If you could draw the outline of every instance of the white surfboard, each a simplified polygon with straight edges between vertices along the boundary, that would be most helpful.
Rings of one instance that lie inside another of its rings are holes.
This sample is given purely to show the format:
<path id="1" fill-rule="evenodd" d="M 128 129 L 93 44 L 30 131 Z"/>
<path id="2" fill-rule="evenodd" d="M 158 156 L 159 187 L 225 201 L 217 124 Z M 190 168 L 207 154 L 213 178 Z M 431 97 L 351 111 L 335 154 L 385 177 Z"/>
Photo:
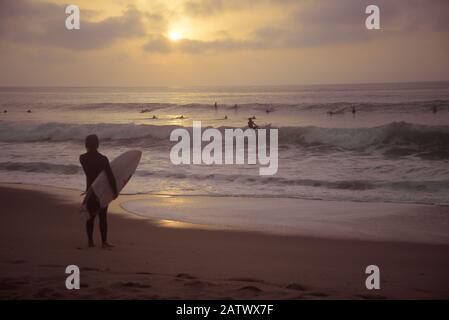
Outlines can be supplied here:
<path id="1" fill-rule="evenodd" d="M 141 158 L 142 152 L 137 150 L 131 150 L 122 154 L 110 162 L 111 169 L 115 179 L 118 192 L 119 192 L 123 189 L 134 173 L 138 165 Z M 114 195 L 104 170 L 95 180 L 87 192 L 86 198 L 90 196 L 93 191 L 97 197 L 101 208 L 105 208 L 114 198 Z"/>

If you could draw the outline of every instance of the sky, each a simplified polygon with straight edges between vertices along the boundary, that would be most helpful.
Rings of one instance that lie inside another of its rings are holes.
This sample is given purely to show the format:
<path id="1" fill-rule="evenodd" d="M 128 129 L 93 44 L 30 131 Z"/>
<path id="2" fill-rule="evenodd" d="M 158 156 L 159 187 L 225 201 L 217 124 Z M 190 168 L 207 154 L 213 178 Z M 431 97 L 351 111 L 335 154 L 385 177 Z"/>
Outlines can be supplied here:
<path id="1" fill-rule="evenodd" d="M 133 86 L 274 85 L 429 81 L 449 81 L 449 1 L 445 0 L 228 0 L 74 0 L 70 3 L 79 6 L 81 14 L 81 30 L 67 30 L 65 26 L 67 1 L 0 0 L 0 86 Z M 380 7 L 381 30 L 368 30 L 365 26 L 365 9 L 370 3 Z"/>

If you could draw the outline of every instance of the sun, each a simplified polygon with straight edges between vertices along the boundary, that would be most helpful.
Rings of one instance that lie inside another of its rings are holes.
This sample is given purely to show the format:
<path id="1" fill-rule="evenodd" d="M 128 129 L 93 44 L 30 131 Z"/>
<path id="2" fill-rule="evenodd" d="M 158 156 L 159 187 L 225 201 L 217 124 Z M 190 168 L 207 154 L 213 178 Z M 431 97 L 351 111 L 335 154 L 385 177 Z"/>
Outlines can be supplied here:
<path id="1" fill-rule="evenodd" d="M 181 39 L 182 38 L 180 33 L 177 31 L 171 31 L 169 34 L 169 39 L 172 41 L 177 41 Z"/>

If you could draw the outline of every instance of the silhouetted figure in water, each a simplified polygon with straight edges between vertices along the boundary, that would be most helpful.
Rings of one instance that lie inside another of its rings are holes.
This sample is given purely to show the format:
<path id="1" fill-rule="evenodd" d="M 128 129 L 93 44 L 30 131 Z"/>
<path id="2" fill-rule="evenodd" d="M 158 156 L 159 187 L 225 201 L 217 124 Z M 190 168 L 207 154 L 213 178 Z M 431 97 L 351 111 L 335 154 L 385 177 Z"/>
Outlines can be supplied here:
<path id="1" fill-rule="evenodd" d="M 248 118 L 248 127 L 252 129 L 257 129 L 259 128 L 255 123 L 252 118 Z"/>
<path id="2" fill-rule="evenodd" d="M 433 114 L 436 114 L 438 110 L 437 111 L 437 106 L 435 105 L 434 104 L 432 110 Z"/>
<path id="3" fill-rule="evenodd" d="M 175 118 L 177 119 L 184 119 L 186 118 L 182 115 L 177 117 Z"/>
<path id="4" fill-rule="evenodd" d="M 7 113 L 9 111 L 5 110 L 4 109 L 3 113 Z"/>
<path id="5" fill-rule="evenodd" d="M 105 172 L 110 185 L 114 193 L 114 199 L 118 197 L 118 192 L 115 179 L 113 174 L 107 157 L 98 152 L 99 140 L 96 135 L 88 135 L 85 140 L 85 145 L 87 152 L 81 155 L 79 159 L 86 176 L 86 192 L 101 172 Z M 113 247 L 107 242 L 107 211 L 108 207 L 103 208 L 99 208 L 100 205 L 97 196 L 91 196 L 83 203 L 86 207 L 90 216 L 86 223 L 86 228 L 88 239 L 88 246 L 93 248 L 94 244 L 93 237 L 94 225 L 94 221 L 97 214 L 98 214 L 100 222 L 100 229 L 103 248 Z"/>
<path id="6" fill-rule="evenodd" d="M 33 112 L 29 109 L 28 111 L 27 109 L 27 113 L 31 113 Z"/>
<path id="7" fill-rule="evenodd" d="M 156 115 L 154 115 L 153 114 L 152 119 L 158 119 Z"/>
<path id="8" fill-rule="evenodd" d="M 334 112 L 333 111 L 329 111 L 326 113 L 330 116 L 333 116 L 334 114 Z"/>
<path id="9" fill-rule="evenodd" d="M 228 116 L 226 114 L 224 117 L 224 120 L 228 120 Z"/>
<path id="10" fill-rule="evenodd" d="M 219 109 L 218 108 L 217 102 L 215 102 L 214 105 L 215 110 Z"/>
<path id="11" fill-rule="evenodd" d="M 354 117 L 356 115 L 356 111 L 355 107 L 352 107 L 352 113 Z"/>

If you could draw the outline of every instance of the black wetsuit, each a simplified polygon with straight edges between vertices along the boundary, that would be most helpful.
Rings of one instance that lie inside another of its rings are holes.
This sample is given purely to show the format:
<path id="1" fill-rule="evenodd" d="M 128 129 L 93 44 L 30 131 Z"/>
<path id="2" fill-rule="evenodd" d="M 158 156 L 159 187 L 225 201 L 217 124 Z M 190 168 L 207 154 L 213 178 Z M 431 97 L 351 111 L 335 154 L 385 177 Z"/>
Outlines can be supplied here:
<path id="1" fill-rule="evenodd" d="M 258 129 L 258 126 L 251 120 L 249 120 L 248 123 L 248 127 L 252 129 Z"/>
<path id="2" fill-rule="evenodd" d="M 115 194 L 119 194 L 117 192 L 116 182 L 109 164 L 108 158 L 96 151 L 90 151 L 81 155 L 79 159 L 84 171 L 86 175 L 86 191 L 88 190 L 99 174 L 104 170 L 106 174 L 112 189 Z M 93 242 L 93 234 L 95 213 L 98 213 L 100 222 L 100 230 L 103 243 L 107 241 L 107 211 L 108 207 L 100 208 L 98 200 L 95 196 L 91 196 L 84 200 L 91 217 L 86 221 L 86 230 L 90 242 Z"/>

